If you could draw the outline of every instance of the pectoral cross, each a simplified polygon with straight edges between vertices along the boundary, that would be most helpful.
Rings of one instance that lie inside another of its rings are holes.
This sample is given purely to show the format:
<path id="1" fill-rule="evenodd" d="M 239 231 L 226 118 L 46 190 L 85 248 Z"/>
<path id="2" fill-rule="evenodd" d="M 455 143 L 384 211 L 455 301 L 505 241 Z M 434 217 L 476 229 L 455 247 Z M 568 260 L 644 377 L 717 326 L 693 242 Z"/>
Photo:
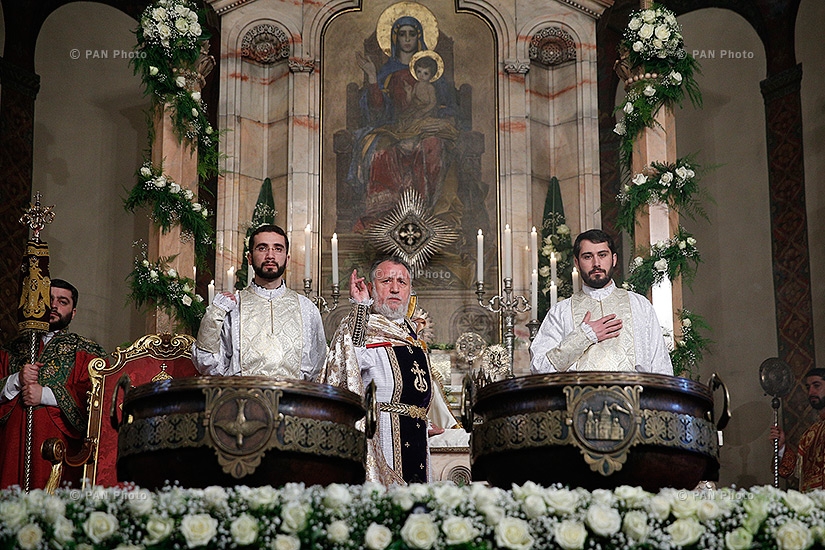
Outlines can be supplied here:
<path id="1" fill-rule="evenodd" d="M 428 388 L 428 384 L 425 378 L 426 371 L 422 370 L 419 365 L 418 361 L 413 361 L 414 366 L 411 370 L 412 373 L 416 375 L 414 382 L 415 389 L 421 392 L 426 392 Z"/>

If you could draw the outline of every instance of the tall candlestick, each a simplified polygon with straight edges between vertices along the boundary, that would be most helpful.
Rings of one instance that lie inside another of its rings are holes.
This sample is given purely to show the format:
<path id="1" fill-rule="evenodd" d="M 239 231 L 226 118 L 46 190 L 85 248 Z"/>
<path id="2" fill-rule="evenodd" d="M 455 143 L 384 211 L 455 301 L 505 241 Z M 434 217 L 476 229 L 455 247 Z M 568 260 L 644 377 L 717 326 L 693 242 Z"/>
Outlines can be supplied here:
<path id="1" fill-rule="evenodd" d="M 537 269 L 533 269 L 531 273 L 531 308 L 532 312 L 531 316 L 533 319 L 537 319 L 538 313 L 538 273 Z"/>
<path id="2" fill-rule="evenodd" d="M 530 238 L 531 260 L 531 270 L 538 270 L 538 238 L 537 231 L 534 225 L 531 230 Z"/>
<path id="3" fill-rule="evenodd" d="M 555 282 L 551 281 L 550 288 L 550 306 L 551 308 L 555 306 L 557 302 L 557 286 Z"/>
<path id="4" fill-rule="evenodd" d="M 557 265 L 556 252 L 554 251 L 551 255 L 550 261 L 551 273 L 551 282 L 556 283 L 558 279 L 557 278 Z"/>
<path id="5" fill-rule="evenodd" d="M 331 240 L 332 262 L 332 284 L 336 286 L 339 282 L 338 265 L 338 240 L 337 233 L 333 233 Z"/>
<path id="6" fill-rule="evenodd" d="M 215 295 L 215 288 L 214 279 L 209 283 L 208 288 L 208 304 L 210 304 L 214 301 Z"/>
<path id="7" fill-rule="evenodd" d="M 484 255 L 484 238 L 482 230 L 478 228 L 477 241 L 477 282 L 482 283 L 484 279 L 484 267 L 483 263 Z"/>
<path id="8" fill-rule="evenodd" d="M 506 224 L 504 229 L 503 252 L 503 278 L 508 278 L 512 279 L 512 232 L 509 224 Z"/>
<path id="9" fill-rule="evenodd" d="M 307 279 L 311 278 L 311 252 L 312 244 L 311 225 L 307 224 L 305 228 L 305 267 L 304 278 Z"/>
<path id="10" fill-rule="evenodd" d="M 579 275 L 578 271 L 576 267 L 573 267 L 572 272 L 572 282 L 573 292 L 576 292 L 580 290 L 580 286 Z"/>

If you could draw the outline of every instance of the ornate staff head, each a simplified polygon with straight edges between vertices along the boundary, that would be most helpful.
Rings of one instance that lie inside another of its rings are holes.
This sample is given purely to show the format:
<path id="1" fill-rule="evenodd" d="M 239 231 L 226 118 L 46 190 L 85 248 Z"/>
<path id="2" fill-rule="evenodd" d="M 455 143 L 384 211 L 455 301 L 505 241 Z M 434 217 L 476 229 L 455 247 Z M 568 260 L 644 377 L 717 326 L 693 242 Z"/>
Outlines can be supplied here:
<path id="1" fill-rule="evenodd" d="M 53 221 L 55 215 L 52 210 L 55 206 L 41 207 L 41 195 L 38 191 L 35 196 L 35 202 L 25 212 L 19 221 L 30 228 L 33 233 L 27 244 L 26 251 L 21 264 L 21 297 L 18 309 L 18 328 L 21 332 L 26 331 L 45 331 L 49 330 L 50 298 L 49 255 L 47 243 L 40 240 L 40 233 L 45 226 Z"/>

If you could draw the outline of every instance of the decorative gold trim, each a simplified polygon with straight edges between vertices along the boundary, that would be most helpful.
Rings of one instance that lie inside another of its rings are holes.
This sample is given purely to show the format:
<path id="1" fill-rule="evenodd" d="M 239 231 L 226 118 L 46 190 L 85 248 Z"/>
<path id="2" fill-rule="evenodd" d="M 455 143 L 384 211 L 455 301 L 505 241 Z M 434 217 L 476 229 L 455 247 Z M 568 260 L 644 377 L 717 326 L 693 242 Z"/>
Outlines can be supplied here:
<path id="1" fill-rule="evenodd" d="M 378 404 L 381 412 L 386 412 L 388 413 L 402 415 L 423 420 L 427 420 L 427 409 L 417 406 L 400 403 L 393 403 L 381 402 Z"/>

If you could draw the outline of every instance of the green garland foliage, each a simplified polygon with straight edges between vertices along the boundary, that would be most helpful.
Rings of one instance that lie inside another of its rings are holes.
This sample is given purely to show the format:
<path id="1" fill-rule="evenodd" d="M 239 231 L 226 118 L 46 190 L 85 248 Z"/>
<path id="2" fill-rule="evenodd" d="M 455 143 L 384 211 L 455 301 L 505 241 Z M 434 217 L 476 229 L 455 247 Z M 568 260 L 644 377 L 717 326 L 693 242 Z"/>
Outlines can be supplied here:
<path id="1" fill-rule="evenodd" d="M 186 329 L 191 334 L 197 334 L 201 319 L 205 313 L 206 306 L 203 302 L 203 298 L 194 292 L 195 284 L 194 280 L 186 277 L 182 277 L 173 269 L 167 266 L 175 257 L 161 258 L 153 263 L 147 260 L 144 253 L 143 258 L 136 258 L 134 268 L 127 278 L 130 288 L 129 298 L 140 308 L 158 307 L 176 319 L 178 323 L 178 328 Z"/>
<path id="2" fill-rule="evenodd" d="M 679 315 L 682 337 L 674 342 L 674 348 L 670 353 L 671 360 L 675 375 L 690 378 L 695 380 L 698 376 L 698 367 L 703 358 L 703 354 L 713 341 L 703 336 L 700 331 L 710 330 L 709 326 L 702 317 L 688 310 L 679 310 Z"/>
<path id="3" fill-rule="evenodd" d="M 647 257 L 636 256 L 630 265 L 630 273 L 623 283 L 624 288 L 645 295 L 655 285 L 662 282 L 666 276 L 671 281 L 681 275 L 684 282 L 690 285 L 696 272 L 696 267 L 701 260 L 699 253 L 696 247 L 696 239 L 681 226 L 674 237 L 652 244 Z"/>

